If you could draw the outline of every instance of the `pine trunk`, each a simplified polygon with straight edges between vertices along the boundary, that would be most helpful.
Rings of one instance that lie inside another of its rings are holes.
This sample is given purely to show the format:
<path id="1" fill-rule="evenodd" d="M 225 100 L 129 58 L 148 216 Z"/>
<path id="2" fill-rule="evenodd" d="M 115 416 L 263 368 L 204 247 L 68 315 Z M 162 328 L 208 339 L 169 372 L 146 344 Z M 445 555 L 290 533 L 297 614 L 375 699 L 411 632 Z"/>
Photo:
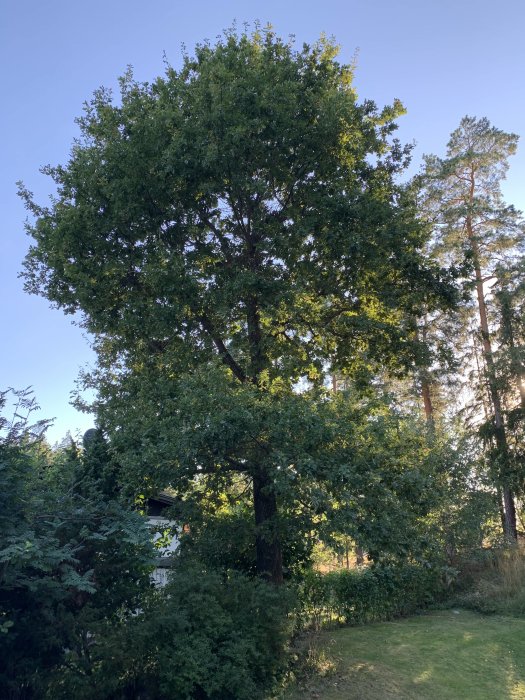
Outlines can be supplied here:
<path id="1" fill-rule="evenodd" d="M 419 381 L 420 383 L 423 402 L 424 413 L 427 424 L 431 433 L 434 431 L 434 409 L 431 397 L 431 383 L 428 368 L 424 367 L 419 370 Z M 421 331 L 421 340 L 425 345 L 427 342 L 427 318 L 425 314 L 424 321 Z M 419 341 L 419 331 L 417 331 L 418 339 Z"/>
<path id="2" fill-rule="evenodd" d="M 421 380 L 421 388 L 424 408 L 425 418 L 429 427 L 433 428 L 434 422 L 434 414 L 433 405 L 431 400 L 430 385 L 426 376 L 425 377 L 426 373 L 423 373 Z"/>
<path id="3" fill-rule="evenodd" d="M 473 229 L 471 218 L 467 216 L 466 223 L 467 233 L 471 247 L 474 262 L 476 289 L 483 351 L 487 372 L 488 388 L 493 410 L 496 446 L 505 468 L 500 474 L 500 479 L 502 490 L 505 515 L 504 535 L 510 541 L 517 541 L 516 514 L 513 495 L 508 482 L 507 466 L 508 462 L 508 449 L 501 402 L 496 380 L 496 374 L 489 330 L 480 261 L 478 242 Z"/>

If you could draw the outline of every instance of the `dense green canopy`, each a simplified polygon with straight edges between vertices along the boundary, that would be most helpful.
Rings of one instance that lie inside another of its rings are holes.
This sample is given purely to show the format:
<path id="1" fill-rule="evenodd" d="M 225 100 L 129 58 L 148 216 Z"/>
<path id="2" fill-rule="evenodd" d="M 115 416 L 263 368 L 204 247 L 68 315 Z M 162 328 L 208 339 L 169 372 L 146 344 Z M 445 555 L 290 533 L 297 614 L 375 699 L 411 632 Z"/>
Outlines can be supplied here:
<path id="1" fill-rule="evenodd" d="M 172 451 L 171 483 L 204 473 L 242 473 L 253 482 L 258 571 L 280 581 L 281 572 L 276 483 L 281 445 L 272 442 L 263 421 L 252 420 L 258 410 L 291 394 L 300 379 L 321 383 L 327 370 L 365 374 L 378 365 L 400 367 L 413 364 L 410 324 L 406 323 L 423 301 L 430 308 L 450 297 L 450 289 L 421 253 L 428 232 L 417 221 L 409 194 L 394 181 L 409 159 L 409 149 L 391 139 L 401 103 L 380 110 L 370 101 L 358 103 L 352 84 L 352 70 L 336 62 L 336 47 L 324 40 L 298 50 L 268 31 L 238 36 L 230 32 L 215 45 L 198 45 L 194 57 L 186 56 L 181 70 L 170 69 L 152 84 L 137 84 L 129 73 L 121 81 L 121 100 L 117 105 L 106 90 L 97 91 L 79 122 L 81 133 L 66 166 L 44 169 L 56 182 L 58 193 L 49 208 L 39 207 L 22 191 L 36 220 L 27 227 L 35 242 L 24 263 L 27 289 L 44 295 L 69 312 L 82 311 L 86 328 L 95 334 L 101 369 L 97 382 L 106 427 L 113 430 L 114 444 L 126 444 L 138 454 L 154 446 L 165 455 L 173 444 L 196 443 L 181 455 L 181 448 Z M 207 430 L 203 412 L 182 418 L 176 410 L 183 388 L 194 390 L 207 376 L 209 404 L 221 419 L 222 431 L 206 461 L 196 445 Z M 217 362 L 226 369 L 218 379 Z"/>

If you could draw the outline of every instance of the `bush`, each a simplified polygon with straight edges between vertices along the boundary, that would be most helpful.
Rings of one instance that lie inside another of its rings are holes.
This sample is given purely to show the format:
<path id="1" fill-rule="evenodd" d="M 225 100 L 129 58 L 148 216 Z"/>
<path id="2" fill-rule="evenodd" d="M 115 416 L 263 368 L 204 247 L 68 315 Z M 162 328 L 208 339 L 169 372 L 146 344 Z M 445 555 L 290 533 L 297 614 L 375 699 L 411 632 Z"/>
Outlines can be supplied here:
<path id="1" fill-rule="evenodd" d="M 290 597 L 287 591 L 237 573 L 206 569 L 194 566 L 175 571 L 167 588 L 152 592 L 140 613 L 125 620 L 117 627 L 109 628 L 92 647 L 93 668 L 97 670 L 88 678 L 70 664 L 59 670 L 49 693 L 50 698 L 100 699 L 183 700 L 255 700 L 265 697 L 286 668 L 286 651 L 290 625 L 287 613 Z"/>
<path id="2" fill-rule="evenodd" d="M 0 392 L 0 699 L 35 700 L 46 696 L 50 678 L 73 657 L 84 675 L 92 674 L 91 646 L 109 620 L 113 621 L 137 609 L 142 592 L 150 589 L 150 574 L 154 560 L 154 551 L 144 519 L 114 498 L 104 494 L 100 480 L 91 468 L 93 463 L 87 450 L 82 454 L 73 443 L 63 449 L 51 450 L 41 438 L 41 430 L 35 430 L 17 418 L 11 423 L 1 416 L 1 409 L 9 397 L 6 392 Z M 21 407 L 30 411 L 34 404 L 31 394 L 27 391 L 15 393 Z"/>
<path id="3" fill-rule="evenodd" d="M 445 588 L 441 569 L 417 564 L 405 564 L 403 565 L 378 565 L 362 569 L 337 571 L 325 574 L 312 571 L 306 575 L 299 588 L 303 624 L 312 623 L 318 627 L 324 622 L 338 621 L 355 624 L 384 620 L 407 614 L 429 605 L 441 596 Z"/>

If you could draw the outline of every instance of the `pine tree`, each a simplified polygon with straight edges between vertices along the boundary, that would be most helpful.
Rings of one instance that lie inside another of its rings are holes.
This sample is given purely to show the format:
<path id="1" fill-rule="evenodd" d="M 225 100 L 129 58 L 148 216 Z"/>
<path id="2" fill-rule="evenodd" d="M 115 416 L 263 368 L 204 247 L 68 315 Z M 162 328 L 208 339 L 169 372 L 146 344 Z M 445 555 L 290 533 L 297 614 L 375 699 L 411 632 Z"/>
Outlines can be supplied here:
<path id="1" fill-rule="evenodd" d="M 444 160 L 434 156 L 426 156 L 423 180 L 425 188 L 424 208 L 433 222 L 436 240 L 443 256 L 456 263 L 468 261 L 473 272 L 465 282 L 475 295 L 479 327 L 479 339 L 484 368 L 484 379 L 490 401 L 491 423 L 491 437 L 495 447 L 493 454 L 495 477 L 503 493 L 505 520 L 505 534 L 508 539 L 516 540 L 516 518 L 509 463 L 509 448 L 501 394 L 496 374 L 493 331 L 487 308 L 487 282 L 494 278 L 496 266 L 517 257 L 523 241 L 523 224 L 515 208 L 504 203 L 501 191 L 501 183 L 508 169 L 508 159 L 516 150 L 518 137 L 493 127 L 486 118 L 478 119 L 467 116 L 463 118 L 458 129 L 452 133 Z"/>

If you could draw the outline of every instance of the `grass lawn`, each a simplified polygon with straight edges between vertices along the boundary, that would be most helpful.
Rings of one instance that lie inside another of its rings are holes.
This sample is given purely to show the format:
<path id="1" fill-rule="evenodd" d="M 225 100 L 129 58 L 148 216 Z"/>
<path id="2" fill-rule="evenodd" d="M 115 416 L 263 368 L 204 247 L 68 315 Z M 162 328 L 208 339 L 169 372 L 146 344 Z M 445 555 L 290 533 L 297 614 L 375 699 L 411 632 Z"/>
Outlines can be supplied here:
<path id="1" fill-rule="evenodd" d="M 308 700 L 315 698 L 322 700 L 386 700 L 394 698 L 408 700 L 525 700 L 525 619 L 505 617 L 484 616 L 464 610 L 446 610 L 392 622 L 372 624 L 362 627 L 349 627 L 325 631 L 320 634 L 316 646 L 321 656 L 326 655 L 325 668 L 335 665 L 324 677 L 314 676 L 306 683 L 289 689 L 283 698 L 287 700 Z"/>

